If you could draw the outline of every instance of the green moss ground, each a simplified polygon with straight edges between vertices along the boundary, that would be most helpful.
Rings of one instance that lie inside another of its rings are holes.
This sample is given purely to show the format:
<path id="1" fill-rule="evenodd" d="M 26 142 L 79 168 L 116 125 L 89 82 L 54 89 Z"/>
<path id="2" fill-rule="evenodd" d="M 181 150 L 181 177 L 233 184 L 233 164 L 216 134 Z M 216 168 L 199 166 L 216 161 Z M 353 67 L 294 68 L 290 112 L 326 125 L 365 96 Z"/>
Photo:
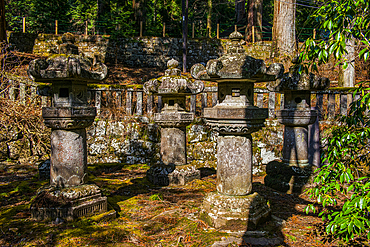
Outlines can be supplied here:
<path id="1" fill-rule="evenodd" d="M 30 202 L 40 187 L 47 184 L 47 181 L 40 181 L 37 176 L 37 167 L 29 165 L 0 164 L 0 246 L 210 246 L 216 241 L 229 234 L 215 230 L 198 218 L 199 211 L 203 198 L 207 193 L 215 190 L 216 178 L 215 170 L 202 171 L 202 179 L 192 181 L 185 186 L 159 187 L 153 186 L 144 178 L 149 165 L 103 164 L 96 164 L 88 166 L 89 172 L 88 183 L 96 183 L 107 197 L 109 205 L 107 213 L 90 217 L 85 217 L 69 222 L 38 222 L 31 219 L 29 211 Z M 322 240 L 322 236 L 315 233 L 316 226 L 322 224 L 316 215 L 304 215 L 303 210 L 304 206 L 309 202 L 306 195 L 287 195 L 273 190 L 263 185 L 263 177 L 254 177 L 253 188 L 267 199 L 273 214 L 285 223 L 278 225 L 275 220 L 263 223 L 258 230 L 268 232 L 267 237 L 280 237 L 284 239 L 286 246 L 326 246 Z M 116 211 L 116 218 L 110 217 Z"/>

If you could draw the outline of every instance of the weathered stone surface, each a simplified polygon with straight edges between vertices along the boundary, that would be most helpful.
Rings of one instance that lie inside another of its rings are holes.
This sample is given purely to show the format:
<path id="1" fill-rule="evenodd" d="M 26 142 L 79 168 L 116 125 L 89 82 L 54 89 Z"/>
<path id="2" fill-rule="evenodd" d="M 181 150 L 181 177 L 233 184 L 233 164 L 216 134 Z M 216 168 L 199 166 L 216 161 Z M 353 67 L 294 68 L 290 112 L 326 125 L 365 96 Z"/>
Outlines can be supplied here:
<path id="1" fill-rule="evenodd" d="M 189 182 L 196 179 L 200 179 L 200 170 L 199 170 L 194 166 L 184 165 L 186 166 L 176 166 L 176 168 L 173 172 L 168 174 L 169 178 L 169 184 L 172 185 L 184 185 Z"/>
<path id="2" fill-rule="evenodd" d="M 186 183 L 196 179 L 200 179 L 200 171 L 194 166 L 189 165 L 177 166 L 171 165 L 167 165 L 161 164 L 163 165 L 156 165 L 151 167 L 147 172 L 147 177 L 150 182 L 156 185 L 164 186 L 173 185 L 185 185 Z"/>
<path id="3" fill-rule="evenodd" d="M 314 123 L 317 119 L 318 114 L 317 110 L 311 109 L 311 105 L 310 90 L 321 89 L 326 89 L 329 85 L 329 79 L 312 74 L 299 73 L 296 66 L 290 68 L 289 73 L 285 73 L 283 77 L 275 82 L 271 82 L 268 86 L 270 90 L 284 93 L 284 109 L 277 111 L 276 115 L 280 123 L 285 125 L 282 163 L 270 162 L 266 171 L 265 184 L 269 186 L 288 193 L 300 192 L 305 183 L 309 180 L 310 175 L 312 171 L 312 163 L 310 164 L 308 158 L 309 149 L 308 146 L 308 126 Z M 286 172 L 279 172 L 281 170 Z M 294 174 L 289 172 L 291 170 Z"/>
<path id="4" fill-rule="evenodd" d="M 309 163 L 318 168 L 321 167 L 321 153 L 320 134 L 319 117 L 317 117 L 315 122 L 312 124 L 308 126 L 308 134 L 309 132 L 308 139 L 308 159 Z M 313 107 L 312 110 L 318 110 L 317 107 Z"/>
<path id="5" fill-rule="evenodd" d="M 55 129 L 79 129 L 89 127 L 93 122 L 96 115 L 96 107 L 83 107 L 79 106 L 77 107 L 42 107 L 42 117 L 43 115 L 45 125 L 50 128 Z"/>
<path id="6" fill-rule="evenodd" d="M 160 143 L 158 143 L 160 139 L 160 131 L 158 125 L 142 122 L 145 120 L 138 117 L 129 117 L 122 121 L 95 121 L 92 126 L 87 129 L 88 163 L 127 163 L 131 164 L 148 163 L 155 163 L 160 157 Z"/>
<path id="7" fill-rule="evenodd" d="M 75 44 L 74 46 L 75 38 L 75 37 L 73 34 L 69 33 L 64 33 L 62 36 L 62 42 L 63 42 L 59 47 L 59 53 L 62 54 L 73 54 L 78 55 L 79 53 L 78 48 Z"/>
<path id="8" fill-rule="evenodd" d="M 63 44 L 60 45 L 58 53 L 49 57 L 48 59 L 37 59 L 30 62 L 28 73 L 31 79 L 38 81 L 45 81 L 52 80 L 56 78 L 63 78 L 69 80 L 101 80 L 105 78 L 107 74 L 107 67 L 103 64 L 99 62 L 94 63 L 88 59 L 79 55 L 78 47 L 73 44 L 74 40 L 74 36 L 71 34 L 64 34 L 62 37 Z"/>
<path id="9" fill-rule="evenodd" d="M 58 218 L 64 220 L 72 220 L 78 217 L 86 216 L 107 211 L 107 198 L 102 196 L 99 187 L 95 185 L 85 185 L 87 184 L 70 188 L 58 189 L 54 187 L 45 188 L 40 190 L 39 191 L 35 199 L 32 201 L 30 209 L 32 218 L 38 220 L 54 220 Z"/>
<path id="10" fill-rule="evenodd" d="M 215 107 L 203 109 L 207 125 L 214 131 L 219 133 L 217 141 L 217 193 L 210 193 L 203 202 L 201 217 L 209 224 L 214 227 L 229 230 L 249 230 L 256 227 L 260 219 L 269 216 L 269 209 L 265 201 L 256 193 L 252 194 L 252 176 L 253 150 L 251 133 L 259 130 L 264 126 L 264 122 L 268 115 L 268 111 L 254 106 L 254 82 L 276 80 L 282 76 L 284 69 L 282 64 L 275 64 L 267 69 L 263 60 L 247 56 L 242 46 L 243 42 L 241 33 L 235 32 L 230 35 L 231 42 L 225 55 L 218 59 L 208 61 L 206 68 L 206 74 L 214 81 L 218 82 L 218 101 Z M 192 75 L 199 78 L 205 72 L 199 71 L 203 66 L 197 65 L 192 70 Z"/>
<path id="11" fill-rule="evenodd" d="M 166 68 L 166 63 L 170 58 L 174 58 L 181 62 L 183 53 L 178 52 L 182 45 L 182 38 L 142 37 L 131 37 L 127 38 L 121 37 L 117 37 L 113 39 L 98 35 L 75 35 L 74 45 L 78 46 L 80 52 L 90 59 L 98 56 L 101 62 L 119 63 L 127 66 L 138 67 L 157 67 Z M 36 34 L 17 32 L 11 32 L 9 39 L 9 43 L 18 50 L 22 52 L 33 53 L 38 55 L 47 56 L 58 52 L 61 41 L 61 35 L 47 34 Z M 215 59 L 223 55 L 232 42 L 230 39 L 192 39 L 188 40 L 188 48 L 187 63 L 191 66 L 197 63 L 205 63 L 211 59 Z M 272 42 L 266 41 L 262 42 L 248 43 L 243 44 L 243 49 L 250 55 L 257 58 L 264 59 L 270 58 L 274 51 Z"/>
<path id="12" fill-rule="evenodd" d="M 292 166 L 300 167 L 302 168 L 309 165 L 308 160 L 308 126 L 303 127 L 297 126 L 293 127 L 289 126 L 285 126 L 284 133 L 283 156 L 283 162 Z"/>
<path id="13" fill-rule="evenodd" d="M 217 157 L 217 186 L 216 184 L 217 191 L 223 194 L 228 195 L 240 196 L 250 194 L 252 190 L 252 137 L 249 135 L 245 136 L 218 136 Z"/>
<path id="14" fill-rule="evenodd" d="M 245 81 L 247 80 L 256 82 L 259 81 L 271 81 L 276 80 L 282 77 L 284 72 L 284 68 L 282 64 L 273 64 L 269 67 L 266 66 L 263 60 L 254 58 L 247 55 L 242 45 L 245 43 L 242 36 L 239 32 L 235 32 L 230 35 L 231 43 L 228 47 L 226 54 L 217 59 L 209 60 L 205 69 L 207 74 L 211 80 L 217 79 L 218 82 L 225 81 Z M 202 67 L 199 65 L 194 65 L 192 76 L 197 79 L 207 79 L 204 72 L 201 71 Z"/>
<path id="15" fill-rule="evenodd" d="M 248 236 L 237 237 L 231 236 L 227 237 L 223 237 L 222 236 L 221 241 L 217 241 L 213 243 L 211 247 L 226 247 L 235 246 L 235 244 L 239 246 L 242 246 L 248 244 L 252 246 L 278 246 L 284 243 L 284 239 L 278 237 L 264 236 L 268 234 L 267 233 L 261 234 L 263 236 L 249 236 L 250 233 L 258 232 L 256 231 L 249 231 L 245 233 Z"/>
<path id="16" fill-rule="evenodd" d="M 258 223 L 268 219 L 271 211 L 264 198 L 257 193 L 241 196 L 230 196 L 215 192 L 211 192 L 206 197 L 203 202 L 200 214 L 201 219 L 202 219 L 210 225 L 217 229 L 221 229 L 235 231 L 239 231 L 254 230 Z"/>
<path id="17" fill-rule="evenodd" d="M 163 163 L 167 165 L 169 164 L 182 165 L 186 165 L 186 132 L 185 128 L 161 128 L 161 156 Z"/>
<path id="18" fill-rule="evenodd" d="M 51 159 L 50 185 L 65 188 L 63 187 L 68 187 L 82 185 L 86 176 L 87 162 L 86 133 L 85 129 L 77 129 L 75 130 L 53 130 L 51 136 Z"/>
<path id="19" fill-rule="evenodd" d="M 147 174 L 149 181 L 155 184 L 165 185 L 170 184 L 184 184 L 189 181 L 200 177 L 200 172 L 193 167 L 189 169 L 176 168 L 176 170 L 172 170 L 172 165 L 181 166 L 187 164 L 186 137 L 186 131 L 185 127 L 193 121 L 195 113 L 185 112 L 185 96 L 198 93 L 202 91 L 204 87 L 203 81 L 196 81 L 181 75 L 181 71 L 177 68 L 178 64 L 177 60 L 171 59 L 167 64 L 168 69 L 165 72 L 165 76 L 149 81 L 144 84 L 144 90 L 148 95 L 153 93 L 162 96 L 162 101 L 164 105 L 160 113 L 154 114 L 154 121 L 161 126 L 161 159 L 162 165 L 152 167 Z M 165 167 L 169 165 L 171 167 Z"/>
<path id="20" fill-rule="evenodd" d="M 173 164 L 167 165 L 162 164 L 158 165 L 155 165 L 153 166 L 148 170 L 146 175 L 148 180 L 149 181 L 153 184 L 161 186 L 168 186 L 170 183 L 169 178 L 169 174 L 173 172 L 176 168 L 177 167 Z"/>
<path id="21" fill-rule="evenodd" d="M 183 111 L 175 111 L 173 112 L 167 111 L 164 108 L 163 112 L 154 114 L 154 121 L 159 125 L 164 128 L 169 127 L 167 128 L 176 127 L 180 127 L 178 128 L 184 127 L 190 124 L 194 119 L 194 113 L 187 112 Z"/>
<path id="22" fill-rule="evenodd" d="M 289 72 L 284 74 L 281 78 L 275 81 L 270 82 L 268 85 L 269 90 L 274 91 L 280 92 L 291 91 L 314 90 L 320 90 L 325 89 L 329 86 L 330 82 L 328 78 L 319 76 L 312 73 L 307 74 L 303 73 L 299 73 L 293 66 L 289 71 Z"/>

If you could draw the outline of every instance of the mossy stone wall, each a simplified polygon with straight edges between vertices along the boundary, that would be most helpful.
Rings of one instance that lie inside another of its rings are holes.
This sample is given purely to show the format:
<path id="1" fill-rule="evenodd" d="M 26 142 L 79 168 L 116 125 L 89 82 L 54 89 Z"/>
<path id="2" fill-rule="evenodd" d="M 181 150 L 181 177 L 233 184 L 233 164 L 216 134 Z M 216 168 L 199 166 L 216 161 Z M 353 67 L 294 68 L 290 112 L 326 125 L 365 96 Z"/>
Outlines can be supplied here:
<path id="1" fill-rule="evenodd" d="M 123 38 L 113 38 L 109 36 L 91 35 L 87 36 L 83 35 L 75 35 L 75 44 L 84 55 L 94 60 L 94 58 L 107 63 L 117 63 L 132 67 L 158 67 L 165 68 L 167 61 L 173 58 L 179 61 L 181 66 L 182 56 L 182 39 L 178 38 L 145 37 Z M 58 53 L 62 35 L 48 34 L 34 34 L 9 32 L 9 41 L 14 49 L 24 52 L 33 53 L 39 55 L 48 56 L 52 54 Z M 188 42 L 187 60 L 189 69 L 194 63 L 205 63 L 211 59 L 215 59 L 221 56 L 225 53 L 230 40 L 226 39 L 213 39 L 204 38 L 200 39 L 189 39 Z M 256 58 L 265 59 L 270 58 L 272 53 L 272 47 L 271 42 L 257 42 L 256 44 L 248 43 L 244 46 L 247 52 L 247 54 Z"/>

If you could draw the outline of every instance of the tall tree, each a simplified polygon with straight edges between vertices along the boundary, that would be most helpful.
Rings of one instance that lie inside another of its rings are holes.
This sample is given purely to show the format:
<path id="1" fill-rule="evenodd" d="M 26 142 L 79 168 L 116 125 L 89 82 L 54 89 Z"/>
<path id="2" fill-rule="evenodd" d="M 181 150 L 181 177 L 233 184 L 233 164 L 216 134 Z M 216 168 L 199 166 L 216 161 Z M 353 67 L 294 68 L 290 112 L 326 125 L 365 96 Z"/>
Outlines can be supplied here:
<path id="1" fill-rule="evenodd" d="M 245 0 L 236 0 L 235 3 L 235 9 L 236 19 L 236 23 L 242 23 L 246 16 L 245 4 L 246 4 Z M 251 1 L 248 1 L 248 5 L 249 3 Z"/>
<path id="2" fill-rule="evenodd" d="M 212 0 L 207 0 L 208 11 L 207 12 L 207 35 L 210 39 L 211 38 L 211 34 L 212 18 Z"/>
<path id="3" fill-rule="evenodd" d="M 186 72 L 187 58 L 187 45 L 188 27 L 188 0 L 182 0 L 182 17 L 183 41 L 183 72 Z"/>
<path id="4" fill-rule="evenodd" d="M 274 10 L 273 33 L 273 39 L 275 43 L 276 53 L 282 55 L 288 55 L 293 56 L 296 51 L 296 34 L 295 29 L 296 7 L 296 0 L 283 0 L 285 1 L 278 0 L 274 0 Z"/>
<path id="5" fill-rule="evenodd" d="M 255 34 L 254 32 L 255 38 L 255 40 L 261 40 L 262 38 L 262 20 L 263 4 L 263 0 L 249 0 L 248 3 L 247 8 L 248 12 L 247 17 L 247 30 L 246 40 L 251 41 L 252 39 L 252 29 L 254 26 Z"/>
<path id="6" fill-rule="evenodd" d="M 4 0 L 0 0 L 0 42 L 5 42 L 7 41 L 6 32 L 6 27 L 5 10 L 5 2 Z"/>
<path id="7" fill-rule="evenodd" d="M 139 29 L 140 27 L 140 23 L 142 23 L 143 33 L 145 29 L 146 17 L 147 0 L 133 0 L 134 19 L 136 22 Z"/>

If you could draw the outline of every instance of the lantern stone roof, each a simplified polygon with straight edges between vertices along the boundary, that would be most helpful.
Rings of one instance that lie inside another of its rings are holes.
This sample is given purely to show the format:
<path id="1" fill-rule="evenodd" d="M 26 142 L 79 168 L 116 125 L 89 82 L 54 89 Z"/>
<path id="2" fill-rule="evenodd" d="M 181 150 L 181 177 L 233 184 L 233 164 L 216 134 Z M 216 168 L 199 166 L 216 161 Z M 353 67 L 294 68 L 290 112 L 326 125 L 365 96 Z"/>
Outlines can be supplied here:
<path id="1" fill-rule="evenodd" d="M 282 78 L 275 81 L 271 81 L 267 86 L 270 91 L 282 92 L 287 91 L 305 91 L 320 90 L 327 89 L 330 84 L 330 80 L 325 77 L 321 77 L 315 74 L 311 73 L 299 73 L 296 66 L 292 66 L 288 73 L 283 74 Z"/>
<path id="2" fill-rule="evenodd" d="M 144 85 L 144 92 L 148 94 L 168 95 L 173 94 L 188 95 L 192 94 L 196 94 L 202 92 L 204 88 L 204 85 L 202 81 L 192 79 L 182 75 L 180 69 L 177 68 L 179 64 L 175 59 L 172 59 L 167 62 L 167 69 L 164 76 L 154 79 L 147 81 Z"/>
<path id="3" fill-rule="evenodd" d="M 263 60 L 254 58 L 248 55 L 242 45 L 244 44 L 243 36 L 238 32 L 233 32 L 229 37 L 232 41 L 227 49 L 227 53 L 218 59 L 213 59 L 208 61 L 206 66 L 199 64 L 192 66 L 191 71 L 192 78 L 203 80 L 211 80 L 219 82 L 228 81 L 243 81 L 262 82 L 276 80 L 282 77 L 284 70 L 284 66 L 278 62 L 267 66 Z"/>
<path id="4" fill-rule="evenodd" d="M 73 35 L 68 33 L 63 35 L 62 39 L 65 43 L 60 46 L 60 54 L 55 54 L 46 59 L 36 59 L 31 61 L 29 65 L 28 74 L 31 79 L 37 81 L 42 82 L 56 80 L 56 79 L 90 81 L 100 81 L 106 78 L 108 71 L 107 66 L 99 62 L 93 63 L 90 59 L 78 54 L 78 48 L 73 44 L 74 40 Z"/>

